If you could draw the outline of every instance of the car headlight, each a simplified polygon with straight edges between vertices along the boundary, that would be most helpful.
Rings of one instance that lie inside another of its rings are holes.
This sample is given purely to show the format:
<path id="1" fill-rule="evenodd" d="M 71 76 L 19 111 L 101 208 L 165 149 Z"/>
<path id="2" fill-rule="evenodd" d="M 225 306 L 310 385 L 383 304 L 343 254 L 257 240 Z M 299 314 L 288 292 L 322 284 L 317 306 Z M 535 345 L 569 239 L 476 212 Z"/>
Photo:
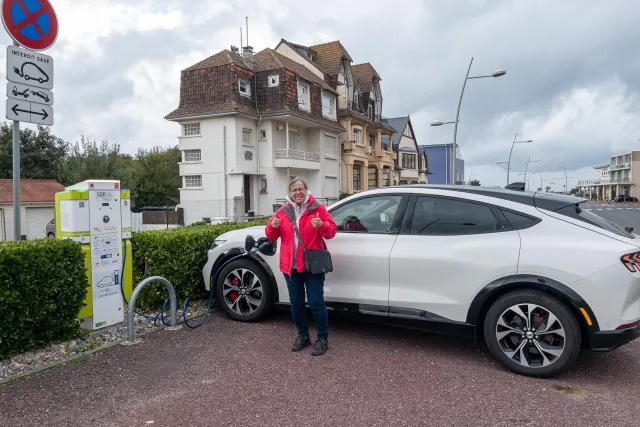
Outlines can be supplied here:
<path id="1" fill-rule="evenodd" d="M 210 249 L 213 249 L 227 242 L 225 241 L 227 240 L 214 240 L 214 241 L 211 245 Z"/>

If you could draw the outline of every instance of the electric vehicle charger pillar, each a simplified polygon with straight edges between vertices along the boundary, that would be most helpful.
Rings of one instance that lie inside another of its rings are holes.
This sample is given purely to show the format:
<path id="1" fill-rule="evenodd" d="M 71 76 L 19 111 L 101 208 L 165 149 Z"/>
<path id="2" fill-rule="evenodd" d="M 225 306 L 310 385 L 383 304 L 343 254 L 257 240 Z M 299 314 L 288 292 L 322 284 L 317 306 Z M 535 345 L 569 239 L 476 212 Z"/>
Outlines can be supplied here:
<path id="1" fill-rule="evenodd" d="M 68 187 L 62 192 L 56 193 L 55 201 L 56 219 L 56 237 L 63 239 L 71 239 L 81 244 L 85 257 L 89 285 L 83 307 L 78 316 L 84 329 L 94 330 L 124 322 L 124 302 L 121 287 L 128 299 L 132 292 L 132 247 L 130 241 L 124 242 L 131 237 L 130 191 L 120 189 L 120 182 L 116 180 L 88 180 Z"/>

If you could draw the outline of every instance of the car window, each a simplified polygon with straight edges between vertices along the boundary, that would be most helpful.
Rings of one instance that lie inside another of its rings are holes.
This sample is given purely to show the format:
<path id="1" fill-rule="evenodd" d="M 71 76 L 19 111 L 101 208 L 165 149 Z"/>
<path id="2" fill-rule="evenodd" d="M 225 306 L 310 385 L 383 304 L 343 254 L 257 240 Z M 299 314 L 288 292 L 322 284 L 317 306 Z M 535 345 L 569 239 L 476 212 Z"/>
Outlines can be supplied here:
<path id="1" fill-rule="evenodd" d="M 527 229 L 539 223 L 541 220 L 527 216 L 504 210 L 502 212 L 512 227 L 517 230 Z"/>
<path id="2" fill-rule="evenodd" d="M 578 205 L 575 209 L 579 216 L 585 220 L 615 234 L 631 239 L 635 239 L 634 233 L 628 231 L 623 227 L 607 219 L 593 213 L 589 211 L 584 210 L 580 207 Z"/>
<path id="3" fill-rule="evenodd" d="M 347 232 L 372 233 L 386 233 L 390 231 L 392 223 L 398 207 L 402 199 L 402 195 L 381 195 L 383 196 L 366 197 L 352 201 L 331 211 L 331 215 L 336 223 L 338 231 Z"/>
<path id="4" fill-rule="evenodd" d="M 489 207 L 479 204 L 457 200 L 442 198 L 421 196 L 417 198 L 412 218 L 411 229 L 411 234 L 434 235 L 457 235 L 474 234 L 495 232 L 499 229 L 497 219 Z"/>

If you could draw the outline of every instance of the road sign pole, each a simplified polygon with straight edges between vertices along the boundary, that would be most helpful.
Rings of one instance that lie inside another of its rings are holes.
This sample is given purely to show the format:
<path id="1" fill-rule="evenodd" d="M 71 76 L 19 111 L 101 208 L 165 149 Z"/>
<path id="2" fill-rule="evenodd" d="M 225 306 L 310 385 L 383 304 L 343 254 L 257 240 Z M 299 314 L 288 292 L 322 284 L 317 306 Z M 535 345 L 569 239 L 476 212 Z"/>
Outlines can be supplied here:
<path id="1" fill-rule="evenodd" d="M 19 126 L 20 122 L 14 119 L 12 129 L 13 157 L 13 197 L 14 239 L 15 241 L 19 241 L 21 237 L 21 226 L 20 203 L 20 130 Z M 13 45 L 16 46 L 20 46 L 14 40 Z"/>

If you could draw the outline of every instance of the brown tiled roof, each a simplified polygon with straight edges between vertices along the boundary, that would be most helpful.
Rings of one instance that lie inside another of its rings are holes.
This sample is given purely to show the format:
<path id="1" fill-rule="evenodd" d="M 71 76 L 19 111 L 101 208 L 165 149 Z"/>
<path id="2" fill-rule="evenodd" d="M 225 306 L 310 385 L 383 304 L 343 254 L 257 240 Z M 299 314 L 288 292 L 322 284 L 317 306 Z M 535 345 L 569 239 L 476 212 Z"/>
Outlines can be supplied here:
<path id="1" fill-rule="evenodd" d="M 187 71 L 206 68 L 214 67 L 224 65 L 228 65 L 232 64 L 247 68 L 243 60 L 243 57 L 238 53 L 230 51 L 226 49 L 201 61 L 187 68 L 182 71 Z"/>
<path id="2" fill-rule="evenodd" d="M 345 58 L 352 62 L 352 59 L 339 40 L 309 47 L 317 53 L 316 63 L 330 75 L 336 75 L 340 71 L 342 59 Z"/>
<path id="3" fill-rule="evenodd" d="M 208 104 L 187 106 L 183 107 L 179 107 L 163 118 L 168 119 L 175 119 L 183 117 L 197 116 L 213 114 L 236 113 L 244 113 L 258 117 L 255 108 L 240 104 L 233 101 L 224 102 L 224 103 Z"/>
<path id="4" fill-rule="evenodd" d="M 292 72 L 296 73 L 300 77 L 306 80 L 320 84 L 324 89 L 336 94 L 336 91 L 329 84 L 302 65 L 280 54 L 269 48 L 267 48 L 254 55 L 255 67 L 255 71 L 259 72 L 285 68 Z"/>
<path id="5" fill-rule="evenodd" d="M 312 48 L 290 42 L 284 39 L 281 39 L 280 43 L 276 47 L 275 51 L 276 50 L 280 44 L 285 44 L 291 48 L 292 49 L 297 51 L 297 49 L 301 48 L 306 49 L 314 53 L 316 53 Z M 305 56 L 300 54 L 301 58 L 302 57 L 313 66 L 317 69 L 324 74 L 326 71 L 322 69 L 318 63 L 312 60 Z"/>
<path id="6" fill-rule="evenodd" d="M 20 202 L 55 202 L 55 192 L 64 191 L 66 187 L 52 179 L 20 179 Z M 13 203 L 13 179 L 0 179 L 0 203 Z"/>
<path id="7" fill-rule="evenodd" d="M 366 63 L 362 64 L 352 65 L 352 71 L 354 82 L 360 86 L 362 92 L 370 92 L 373 86 L 373 81 L 374 77 L 381 79 L 379 75 L 370 63 Z"/>

